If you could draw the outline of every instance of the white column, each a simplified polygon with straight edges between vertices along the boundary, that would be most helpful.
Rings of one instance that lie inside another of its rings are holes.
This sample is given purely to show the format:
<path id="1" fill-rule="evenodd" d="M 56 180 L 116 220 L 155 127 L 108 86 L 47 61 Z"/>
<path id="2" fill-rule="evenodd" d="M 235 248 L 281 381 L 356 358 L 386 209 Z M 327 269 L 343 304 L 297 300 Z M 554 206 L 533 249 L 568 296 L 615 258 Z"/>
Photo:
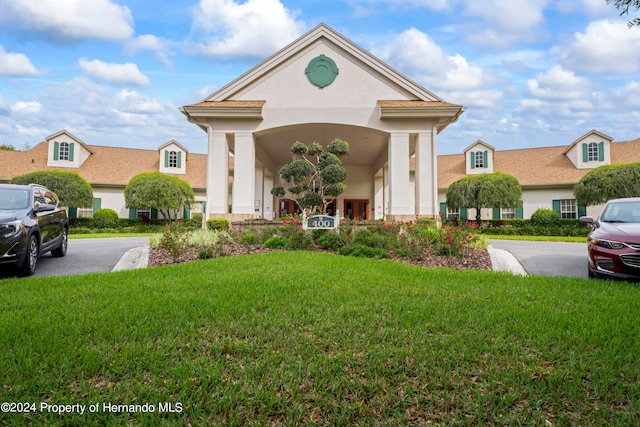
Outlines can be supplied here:
<path id="1" fill-rule="evenodd" d="M 439 213 L 440 207 L 439 203 L 438 184 L 437 145 L 437 136 L 438 132 L 436 127 L 433 127 L 431 134 L 432 134 L 431 141 L 431 157 L 432 167 L 431 171 L 432 179 L 432 186 L 433 190 L 432 199 L 432 204 L 433 210 L 432 214 L 435 218 Z"/>
<path id="2" fill-rule="evenodd" d="M 252 133 L 248 132 L 235 133 L 234 170 L 234 176 L 232 196 L 233 196 L 232 213 L 237 214 L 254 214 L 255 178 L 255 147 Z"/>
<path id="3" fill-rule="evenodd" d="M 392 215 L 413 215 L 411 203 L 411 192 L 409 162 L 409 133 L 392 133 L 389 142 L 389 158 L 388 162 L 389 166 L 390 206 L 389 213 Z"/>
<path id="4" fill-rule="evenodd" d="M 381 176 L 374 176 L 374 193 L 375 215 L 373 219 L 380 219 L 384 218 L 384 205 L 385 201 L 384 198 L 384 178 L 381 174 Z"/>
<path id="5" fill-rule="evenodd" d="M 228 212 L 228 189 L 229 171 L 228 167 L 229 157 L 229 151 L 225 132 L 215 132 L 209 125 L 208 130 L 208 151 L 207 186 L 206 190 L 207 204 L 206 209 L 208 214 L 212 215 L 225 214 Z"/>
<path id="6" fill-rule="evenodd" d="M 263 196 L 264 192 L 264 167 L 261 165 L 257 165 L 255 168 L 255 181 L 254 186 L 255 190 L 254 201 L 254 212 L 257 218 L 264 218 L 264 200 Z"/>
<path id="7" fill-rule="evenodd" d="M 433 163 L 433 141 L 431 132 L 422 132 L 417 135 L 415 151 L 415 188 L 416 214 L 423 216 L 434 216 L 434 192 L 437 196 L 437 182 L 434 182 L 434 176 L 433 171 L 436 170 Z"/>

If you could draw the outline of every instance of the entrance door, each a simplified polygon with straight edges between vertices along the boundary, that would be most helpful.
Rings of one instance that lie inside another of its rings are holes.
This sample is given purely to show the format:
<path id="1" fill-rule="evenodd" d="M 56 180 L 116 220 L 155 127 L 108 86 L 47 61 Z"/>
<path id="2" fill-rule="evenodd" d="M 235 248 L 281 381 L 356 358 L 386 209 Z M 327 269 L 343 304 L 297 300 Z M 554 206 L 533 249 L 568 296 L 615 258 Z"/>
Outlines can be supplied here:
<path id="1" fill-rule="evenodd" d="M 356 220 L 365 220 L 369 219 L 369 204 L 368 200 L 344 200 L 344 217 Z"/>
<path id="2" fill-rule="evenodd" d="M 293 216 L 299 213 L 297 206 L 294 200 L 288 199 L 279 199 L 279 217 L 282 218 L 288 215 Z"/>

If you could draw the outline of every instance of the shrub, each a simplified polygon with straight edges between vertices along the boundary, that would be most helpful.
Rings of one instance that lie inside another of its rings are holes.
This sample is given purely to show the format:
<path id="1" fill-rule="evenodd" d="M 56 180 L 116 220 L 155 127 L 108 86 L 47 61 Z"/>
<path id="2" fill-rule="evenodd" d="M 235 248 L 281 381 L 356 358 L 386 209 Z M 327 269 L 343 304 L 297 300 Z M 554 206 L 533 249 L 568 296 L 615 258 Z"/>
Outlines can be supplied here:
<path id="1" fill-rule="evenodd" d="M 390 257 L 389 253 L 385 250 L 381 248 L 374 248 L 357 243 L 343 247 L 339 249 L 339 253 L 346 256 L 361 257 L 372 258 L 377 259 L 388 258 Z"/>
<path id="2" fill-rule="evenodd" d="M 224 218 L 209 218 L 206 223 L 207 225 L 207 229 L 210 230 L 227 231 L 229 228 L 230 224 L 228 220 Z"/>
<path id="3" fill-rule="evenodd" d="M 283 249 L 287 247 L 288 241 L 285 237 L 281 236 L 274 236 L 272 237 L 267 239 L 264 244 L 263 246 L 266 248 L 273 249 Z"/>
<path id="4" fill-rule="evenodd" d="M 372 229 L 366 228 L 360 229 L 356 231 L 353 240 L 353 244 L 361 244 L 373 248 L 388 249 L 394 247 L 394 239 L 388 234 L 383 231 L 385 228 L 379 230 L 377 226 L 376 229 Z"/>
<path id="5" fill-rule="evenodd" d="M 104 208 L 96 210 L 93 217 L 93 226 L 96 228 L 117 228 L 119 224 L 119 218 L 117 212 L 111 209 Z"/>
<path id="6" fill-rule="evenodd" d="M 302 230 L 298 230 L 293 233 L 288 237 L 287 242 L 287 249 L 298 250 L 307 249 L 311 248 L 313 243 L 311 235 Z"/>
<path id="7" fill-rule="evenodd" d="M 257 233 L 250 231 L 248 232 L 242 232 L 239 237 L 238 241 L 242 244 L 247 245 L 256 245 L 260 243 L 260 239 Z"/>
<path id="8" fill-rule="evenodd" d="M 332 232 L 327 232 L 322 234 L 317 238 L 316 242 L 320 248 L 330 251 L 337 252 L 343 247 L 348 245 L 349 241 L 347 237 L 343 234 Z M 317 231 L 328 231 L 326 230 L 314 230 Z"/>
<path id="9" fill-rule="evenodd" d="M 189 221 L 195 226 L 202 226 L 203 214 L 201 213 L 193 213 Z"/>
<path id="10" fill-rule="evenodd" d="M 531 219 L 531 225 L 539 225 L 543 226 L 554 225 L 558 224 L 560 219 L 558 215 L 554 210 L 543 208 L 539 208 L 532 214 Z"/>

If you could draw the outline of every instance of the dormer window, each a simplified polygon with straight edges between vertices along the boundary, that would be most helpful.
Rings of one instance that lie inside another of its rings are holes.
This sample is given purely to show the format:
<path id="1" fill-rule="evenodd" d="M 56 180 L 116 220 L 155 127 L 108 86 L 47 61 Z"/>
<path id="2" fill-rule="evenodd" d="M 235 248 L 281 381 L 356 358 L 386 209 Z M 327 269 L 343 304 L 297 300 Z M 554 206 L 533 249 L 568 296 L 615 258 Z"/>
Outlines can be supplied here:
<path id="1" fill-rule="evenodd" d="M 165 153 L 165 167 L 168 168 L 178 168 L 178 169 L 182 167 L 182 152 L 172 150 L 170 151 L 166 150 Z"/>
<path id="2" fill-rule="evenodd" d="M 604 160 L 604 143 L 602 142 L 598 143 L 592 142 L 588 144 L 583 144 L 583 161 L 588 162 L 596 162 Z"/>
<path id="3" fill-rule="evenodd" d="M 476 151 L 470 153 L 470 161 L 471 169 L 484 169 L 488 168 L 488 151 Z"/>
<path id="4" fill-rule="evenodd" d="M 168 167 L 175 168 L 179 167 L 178 166 L 178 156 L 176 151 L 170 151 L 169 154 L 169 160 Z"/>
<path id="5" fill-rule="evenodd" d="M 54 160 L 67 161 L 73 161 L 74 157 L 74 144 L 72 143 L 62 142 L 60 143 L 56 141 L 54 144 Z"/>

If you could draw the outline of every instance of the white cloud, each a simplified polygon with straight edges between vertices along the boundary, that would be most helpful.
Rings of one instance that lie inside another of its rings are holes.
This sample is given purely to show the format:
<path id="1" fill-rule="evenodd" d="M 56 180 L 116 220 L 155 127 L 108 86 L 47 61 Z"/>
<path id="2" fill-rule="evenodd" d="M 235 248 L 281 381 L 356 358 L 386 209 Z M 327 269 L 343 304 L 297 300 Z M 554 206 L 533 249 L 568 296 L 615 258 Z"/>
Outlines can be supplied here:
<path id="1" fill-rule="evenodd" d="M 527 85 L 532 95 L 537 98 L 561 100 L 578 99 L 584 98 L 588 96 L 590 91 L 590 82 L 585 78 L 577 76 L 572 72 L 564 69 L 560 66 L 554 66 L 547 72 L 538 74 L 535 79 L 531 79 L 527 81 Z"/>
<path id="2" fill-rule="evenodd" d="M 41 104 L 37 101 L 28 101 L 30 102 L 18 101 L 11 107 L 11 111 L 16 114 L 30 114 L 39 112 L 41 109 Z"/>
<path id="3" fill-rule="evenodd" d="M 576 33 L 574 39 L 568 46 L 555 48 L 554 51 L 561 51 L 562 63 L 566 68 L 584 72 L 607 73 L 616 75 L 640 72 L 640 55 L 638 55 L 638 46 L 640 46 L 640 32 L 635 28 L 628 28 L 626 22 L 603 20 L 590 23 L 584 33 Z"/>
<path id="4" fill-rule="evenodd" d="M 376 55 L 427 87 L 428 89 L 467 90 L 481 87 L 486 81 L 487 77 L 481 68 L 470 66 L 464 57 L 458 54 L 451 56 L 447 56 L 434 40 L 424 33 L 416 29 L 412 28 L 397 36 L 387 45 L 373 51 Z"/>
<path id="5" fill-rule="evenodd" d="M 39 74 L 39 72 L 26 55 L 19 53 L 9 53 L 4 50 L 3 46 L 0 46 L 0 75 L 12 75 L 16 76 L 33 75 Z"/>
<path id="6" fill-rule="evenodd" d="M 466 15 L 479 17 L 483 20 L 482 24 L 466 26 L 466 40 L 474 44 L 499 48 L 506 48 L 516 41 L 521 40 L 534 41 L 538 35 L 538 29 L 544 22 L 543 11 L 549 0 L 485 0 L 481 1 L 468 1 L 464 13 Z"/>
<path id="7" fill-rule="evenodd" d="M 127 7 L 115 4 L 108 0 L 37 0 L 0 0 L 0 8 L 2 12 L 0 20 L 11 26 L 38 33 L 42 33 L 53 38 L 77 40 L 88 38 L 108 40 L 125 40 L 133 34 L 131 10 Z"/>
<path id="8" fill-rule="evenodd" d="M 302 21 L 294 20 L 297 13 L 289 10 L 278 0 L 248 0 L 241 5 L 231 0 L 200 0 L 199 4 L 194 10 L 194 20 L 192 30 L 191 48 L 195 53 L 208 56 L 255 57 L 263 57 L 273 53 L 292 41 L 304 31 L 305 25 Z"/>
<path id="9" fill-rule="evenodd" d="M 96 79 L 116 84 L 130 84 L 140 86 L 148 86 L 150 83 L 149 79 L 142 73 L 134 63 L 128 63 L 120 64 L 108 63 L 98 60 L 94 60 L 90 61 L 83 57 L 79 62 L 80 67 L 90 76 Z"/>
<path id="10" fill-rule="evenodd" d="M 168 58 L 174 54 L 170 47 L 170 42 L 150 34 L 146 34 L 137 37 L 126 43 L 125 48 L 129 53 L 134 54 L 146 50 L 154 52 L 156 58 L 166 66 L 172 66 L 173 62 Z"/>
<path id="11" fill-rule="evenodd" d="M 115 108 L 130 113 L 140 114 L 143 113 L 160 113 L 163 109 L 163 105 L 155 99 L 142 95 L 134 91 L 123 90 L 115 94 L 114 99 Z"/>

